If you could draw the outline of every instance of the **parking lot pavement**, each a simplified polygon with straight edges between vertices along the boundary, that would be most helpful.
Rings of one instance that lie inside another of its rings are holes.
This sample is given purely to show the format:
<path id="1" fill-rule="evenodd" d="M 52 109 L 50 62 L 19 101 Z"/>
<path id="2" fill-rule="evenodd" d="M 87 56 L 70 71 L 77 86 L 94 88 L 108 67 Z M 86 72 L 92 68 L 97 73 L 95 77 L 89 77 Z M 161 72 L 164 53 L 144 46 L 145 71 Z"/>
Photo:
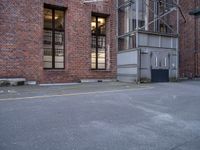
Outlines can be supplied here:
<path id="1" fill-rule="evenodd" d="M 119 91 L 130 90 L 134 89 L 135 90 L 153 88 L 147 85 L 141 85 L 128 83 L 112 82 L 107 82 L 103 83 L 99 82 L 101 83 L 85 83 L 81 84 L 63 85 L 56 86 L 52 85 L 46 86 L 38 86 L 40 85 L 34 86 L 20 86 L 4 87 L 0 87 L 0 101 L 5 100 L 17 100 L 23 98 L 27 99 L 25 98 L 46 97 L 50 97 L 55 96 L 55 97 L 59 96 L 68 95 L 72 95 L 92 93 L 99 93 Z"/>
<path id="2" fill-rule="evenodd" d="M 83 84 L 68 86 L 50 86 L 46 87 L 34 86 L 10 87 L 0 88 L 0 150 L 200 150 L 200 81 L 188 81 L 187 82 L 171 83 L 164 83 L 137 85 L 113 82 L 109 83 Z"/>

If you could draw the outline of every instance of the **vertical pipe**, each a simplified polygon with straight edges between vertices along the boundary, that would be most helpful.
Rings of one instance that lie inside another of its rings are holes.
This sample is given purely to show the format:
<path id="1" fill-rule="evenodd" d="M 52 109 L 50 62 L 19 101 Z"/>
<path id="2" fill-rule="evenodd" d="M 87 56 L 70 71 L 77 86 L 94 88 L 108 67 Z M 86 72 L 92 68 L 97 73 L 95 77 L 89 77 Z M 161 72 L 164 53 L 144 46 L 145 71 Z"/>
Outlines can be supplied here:
<path id="1" fill-rule="evenodd" d="M 136 0 L 136 29 L 137 31 L 139 27 L 139 23 L 138 25 L 139 21 L 139 0 Z"/>
<path id="2" fill-rule="evenodd" d="M 171 77 L 171 55 L 172 54 L 168 53 L 168 65 L 169 73 L 169 77 Z"/>
<path id="3" fill-rule="evenodd" d="M 197 37 L 196 24 L 197 26 L 196 16 L 194 16 L 194 24 L 195 22 L 194 29 L 194 35 L 195 41 L 194 39 L 195 43 L 194 54 L 194 76 L 198 75 L 197 74 Z"/>
<path id="4" fill-rule="evenodd" d="M 97 30 L 98 32 L 98 17 L 96 17 L 96 36 L 95 34 L 96 38 L 95 36 L 96 40 L 96 69 L 98 69 L 98 37 L 99 39 L 98 35 Z"/>
<path id="5" fill-rule="evenodd" d="M 136 36 L 135 34 L 136 38 L 136 49 L 137 47 L 138 56 L 137 55 L 138 59 L 138 60 L 137 64 L 138 62 L 137 67 L 137 82 L 140 82 L 141 74 L 140 75 L 141 67 L 140 68 L 141 60 L 141 51 L 139 48 L 138 50 L 139 46 L 139 36 L 138 32 L 139 26 L 139 0 L 136 0 L 136 10 L 135 8 L 136 12 Z"/>
<path id="6" fill-rule="evenodd" d="M 198 42 L 197 38 L 198 39 L 197 22 L 197 16 L 194 16 L 195 27 L 194 28 L 194 34 L 195 38 L 194 36 L 195 40 L 195 45 L 194 60 L 194 73 L 197 78 L 198 74 L 198 52 L 197 51 L 198 47 L 197 43 L 198 45 L 197 41 Z M 194 6 L 195 4 L 195 9 L 198 5 L 197 4 L 197 2 L 196 0 Z"/>
<path id="7" fill-rule="evenodd" d="M 133 8 L 134 6 L 132 2 L 131 3 L 129 9 L 129 32 L 133 32 L 135 30 L 133 24 L 133 20 L 134 16 L 133 15 L 133 11 L 134 9 Z M 132 48 L 130 49 L 134 48 L 133 41 L 133 36 L 128 38 L 129 42 L 129 48 Z"/>
<path id="8" fill-rule="evenodd" d="M 119 18 L 118 20 L 119 16 L 118 4 L 118 0 L 116 0 L 116 4 L 115 8 L 116 14 L 116 24 L 115 22 L 116 26 L 116 45 L 117 53 L 119 51 L 118 46 L 118 42 L 119 30 L 118 32 L 119 26 Z"/>
<path id="9" fill-rule="evenodd" d="M 180 37 L 179 33 L 180 29 L 179 28 L 179 21 L 180 17 L 179 19 L 180 15 L 178 7 L 177 10 L 177 35 L 178 35 L 177 39 L 176 50 L 176 56 L 177 54 L 176 58 L 177 56 L 176 70 L 176 77 L 178 80 L 179 76 L 179 35 Z M 179 7 L 179 0 L 177 0 L 177 4 Z"/>
<path id="10" fill-rule="evenodd" d="M 199 32 L 197 27 L 198 25 L 197 19 L 199 18 L 195 17 L 195 23 L 196 21 L 195 27 L 196 33 L 195 31 L 196 35 L 195 38 L 196 46 L 195 51 L 196 49 L 196 56 L 195 54 L 196 60 L 195 59 L 196 63 L 196 77 L 199 77 L 199 65 L 198 60 L 199 62 L 199 56 L 198 58 L 199 52 L 198 54 L 199 50 L 198 41 L 199 36 L 198 38 L 199 33 L 198 35 Z"/>
<path id="11" fill-rule="evenodd" d="M 115 21 L 116 27 L 116 37 L 115 41 L 116 39 L 116 45 L 117 55 L 118 57 L 119 47 L 118 43 L 119 41 L 119 37 L 118 39 L 119 33 L 119 11 L 118 7 L 119 5 L 118 0 L 114 1 L 116 2 L 115 9 L 116 13 L 115 11 L 116 15 L 116 23 Z M 118 60 L 116 57 L 117 61 L 116 59 L 117 62 L 116 63 L 117 67 L 116 65 L 117 69 L 116 68 L 117 72 L 116 75 L 117 73 L 116 78 L 118 81 L 118 64 L 117 66 L 118 62 Z"/>
<path id="12" fill-rule="evenodd" d="M 141 82 L 140 78 L 141 80 L 141 49 L 138 49 L 137 52 L 137 58 L 138 56 L 137 63 L 137 81 L 135 81 L 139 84 Z"/>
<path id="13" fill-rule="evenodd" d="M 130 31 L 130 12 L 129 7 L 124 8 L 125 10 L 125 23 L 124 21 L 125 27 L 125 33 L 129 33 Z M 128 37 L 126 41 L 126 45 L 129 50 L 130 44 L 130 37 Z"/>
<path id="14" fill-rule="evenodd" d="M 150 3 L 149 4 L 149 0 L 143 0 L 146 1 L 145 15 L 145 30 L 148 31 L 149 29 L 148 23 L 149 21 L 149 8 L 148 7 Z"/>
<path id="15" fill-rule="evenodd" d="M 159 17 L 158 16 L 157 13 L 158 15 L 158 6 L 157 1 L 153 1 L 154 13 L 153 12 L 154 17 L 153 15 L 154 19 L 155 19 L 157 20 L 155 20 L 154 25 L 154 32 L 157 32 L 158 26 L 158 19 L 155 18 Z"/>
<path id="16" fill-rule="evenodd" d="M 136 47 L 137 49 L 139 45 L 138 41 L 139 43 L 139 36 L 138 32 L 139 26 L 139 0 L 136 0 Z"/>
<path id="17" fill-rule="evenodd" d="M 52 12 L 53 13 L 52 16 L 52 29 L 53 27 L 52 36 L 53 39 L 52 40 L 53 45 L 52 43 L 52 61 L 53 65 L 52 63 L 52 68 L 55 69 L 55 9 L 53 9 Z"/>

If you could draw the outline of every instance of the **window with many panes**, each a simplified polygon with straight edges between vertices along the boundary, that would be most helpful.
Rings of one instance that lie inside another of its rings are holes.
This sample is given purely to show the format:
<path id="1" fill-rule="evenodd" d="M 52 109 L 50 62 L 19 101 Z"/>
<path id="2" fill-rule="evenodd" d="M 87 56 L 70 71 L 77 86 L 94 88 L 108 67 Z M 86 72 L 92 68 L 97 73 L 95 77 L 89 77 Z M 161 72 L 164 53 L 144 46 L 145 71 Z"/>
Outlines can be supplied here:
<path id="1" fill-rule="evenodd" d="M 91 45 L 92 49 L 91 56 L 91 68 L 97 70 L 105 70 L 106 68 L 106 18 L 102 17 L 94 16 L 92 16 L 91 27 L 91 34 L 92 38 Z"/>
<path id="2" fill-rule="evenodd" d="M 43 42 L 44 56 L 43 61 L 44 59 L 44 68 L 47 69 L 64 69 L 64 65 L 65 47 L 64 43 L 65 35 L 65 20 L 64 13 L 65 15 L 64 9 L 54 7 L 46 6 L 45 5 L 44 12 L 44 29 Z"/>

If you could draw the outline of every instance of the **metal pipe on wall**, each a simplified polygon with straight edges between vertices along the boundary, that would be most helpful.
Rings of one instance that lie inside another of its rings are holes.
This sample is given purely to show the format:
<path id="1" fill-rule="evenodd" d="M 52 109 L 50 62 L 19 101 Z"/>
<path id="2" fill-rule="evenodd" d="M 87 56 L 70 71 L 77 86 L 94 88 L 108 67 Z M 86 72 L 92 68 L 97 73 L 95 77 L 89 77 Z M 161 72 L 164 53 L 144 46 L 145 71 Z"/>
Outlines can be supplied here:
<path id="1" fill-rule="evenodd" d="M 178 80 L 179 76 L 179 25 L 180 13 L 181 12 L 177 11 L 177 35 L 178 33 L 177 43 L 176 48 L 177 46 L 176 52 L 177 50 L 176 54 L 177 56 L 176 69 L 176 77 Z M 179 0 L 177 0 L 177 5 L 179 5 Z"/>

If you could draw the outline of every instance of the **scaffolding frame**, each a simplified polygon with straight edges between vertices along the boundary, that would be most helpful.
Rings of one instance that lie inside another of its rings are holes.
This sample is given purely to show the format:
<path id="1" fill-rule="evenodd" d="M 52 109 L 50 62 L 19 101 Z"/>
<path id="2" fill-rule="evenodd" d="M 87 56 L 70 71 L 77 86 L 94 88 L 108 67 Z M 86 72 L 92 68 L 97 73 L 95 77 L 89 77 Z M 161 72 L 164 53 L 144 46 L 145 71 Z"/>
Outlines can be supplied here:
<path id="1" fill-rule="evenodd" d="M 179 25 L 180 17 L 184 18 L 184 22 L 186 22 L 186 19 L 179 4 L 179 0 L 169 0 L 171 1 L 163 0 L 116 0 L 116 6 L 117 14 L 116 18 L 117 20 L 116 28 L 117 38 L 116 46 L 119 54 L 120 54 L 132 51 L 139 51 L 138 57 L 141 59 L 141 52 L 139 42 L 141 33 L 144 34 L 152 34 L 157 36 L 172 37 L 177 38 L 176 48 L 176 79 L 179 75 Z M 165 32 L 161 32 L 161 24 L 164 24 L 165 28 Z M 138 69 L 137 79 L 141 78 L 140 77 L 140 66 Z M 144 7 L 142 6 L 144 13 L 145 14 L 141 13 L 141 3 L 145 5 Z M 144 22 L 141 26 L 141 17 Z M 163 4 L 162 10 L 159 4 Z M 138 62 L 139 67 L 141 62 Z M 127 28 L 128 25 L 132 27 Z M 156 11 L 155 7 L 158 7 Z M 126 13 L 130 11 L 130 14 Z M 122 16 L 125 19 L 121 19 Z M 134 18 L 134 24 L 132 23 Z M 124 22 L 124 24 L 121 28 L 121 26 Z M 161 14 L 161 10 L 163 11 Z M 125 17 L 123 16 L 125 13 Z M 167 31 L 170 30 L 170 32 Z M 139 23 L 140 20 L 140 25 Z"/>
<path id="2" fill-rule="evenodd" d="M 169 3 L 164 0 L 128 0 L 124 2 L 125 3 L 119 5 L 119 0 L 117 0 L 117 4 L 116 2 L 117 8 L 117 37 L 120 38 L 130 35 L 130 36 L 134 35 L 140 30 L 144 30 L 148 31 L 148 27 L 152 24 L 153 24 L 158 21 L 162 21 L 172 32 L 174 34 L 179 34 L 179 21 L 180 15 L 182 16 L 185 22 L 186 22 L 185 16 L 184 16 L 181 8 L 179 4 L 179 0 L 172 0 L 173 4 Z M 133 30 L 129 32 L 125 33 L 121 35 L 119 35 L 118 29 L 119 25 L 118 16 L 119 18 L 118 10 L 122 8 L 124 8 L 128 6 L 132 6 L 130 5 L 135 4 L 136 6 L 136 26 L 135 30 Z M 140 28 L 138 24 L 139 12 L 139 1 L 143 1 L 146 7 L 146 13 L 152 13 L 154 16 L 153 20 L 145 20 L 145 25 L 141 27 Z M 171 6 L 172 7 L 168 10 L 164 10 L 166 11 L 162 14 L 158 14 L 153 10 L 149 4 L 149 2 L 159 2 L 164 4 L 165 5 Z M 175 32 L 174 30 L 163 18 L 170 15 L 170 14 L 174 12 L 176 12 L 177 16 L 176 15 L 177 26 L 176 24 L 177 31 Z"/>

